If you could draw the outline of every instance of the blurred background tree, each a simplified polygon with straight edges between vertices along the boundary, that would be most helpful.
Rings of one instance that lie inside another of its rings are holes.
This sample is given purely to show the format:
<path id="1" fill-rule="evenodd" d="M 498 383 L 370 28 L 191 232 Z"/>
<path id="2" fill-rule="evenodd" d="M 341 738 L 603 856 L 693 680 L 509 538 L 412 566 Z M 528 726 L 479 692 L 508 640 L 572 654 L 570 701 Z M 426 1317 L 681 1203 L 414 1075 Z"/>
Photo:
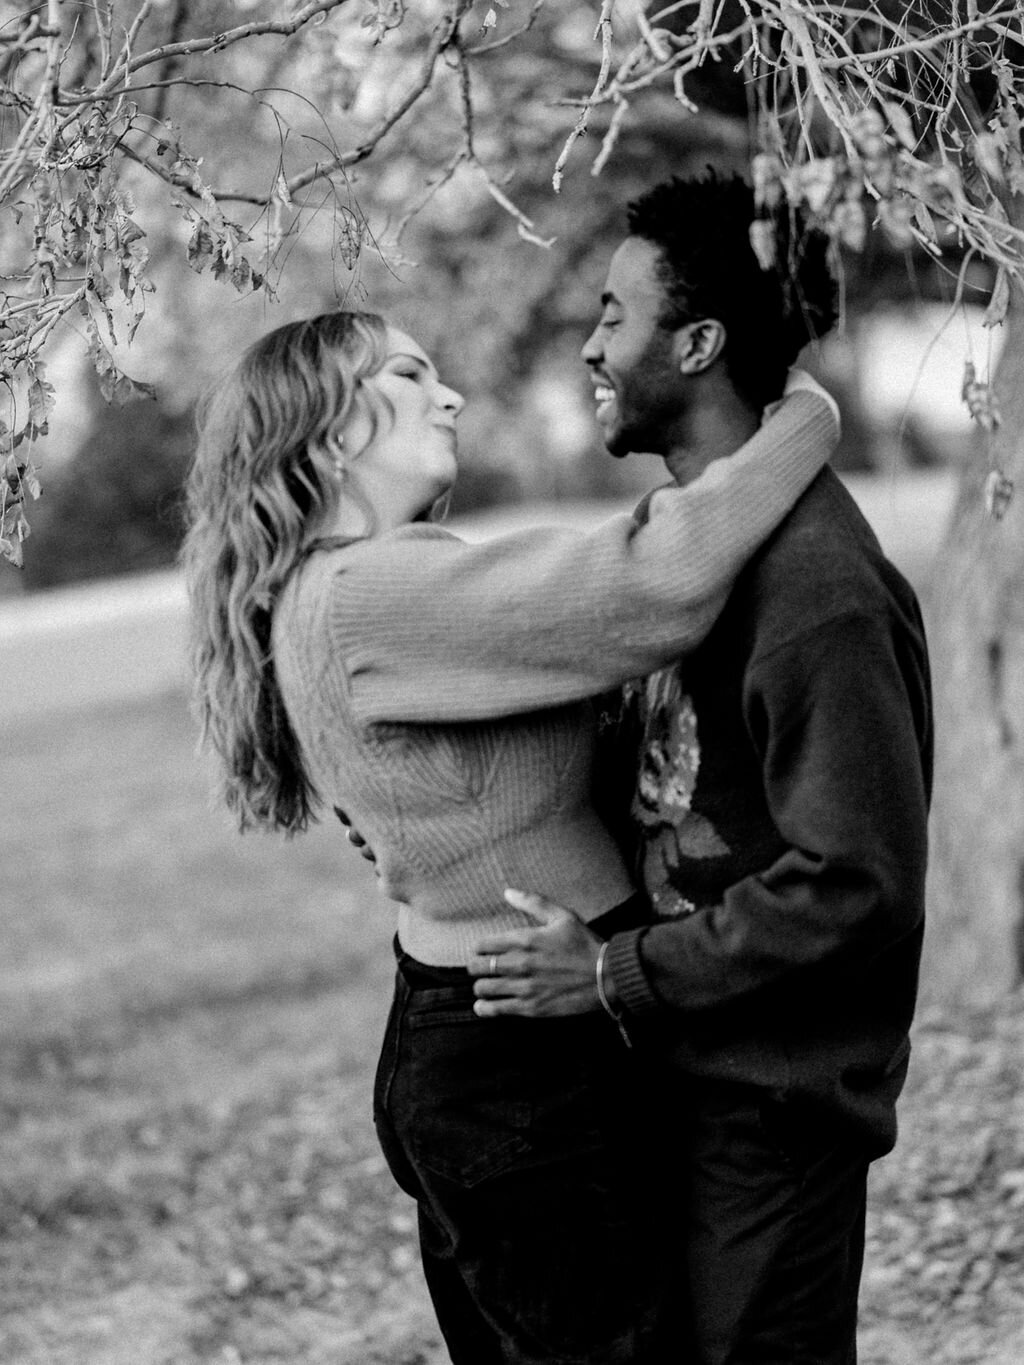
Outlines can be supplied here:
<path id="1" fill-rule="evenodd" d="M 979 429 L 974 452 L 961 458 L 961 491 L 930 610 L 940 724 L 931 978 L 972 999 L 1016 985 L 1024 969 L 1024 515 L 1010 494 L 1024 432 L 1021 197 L 1022 17 L 1015 0 L 720 0 L 618 0 L 293 0 L 103 0 L 0 3 L 0 64 L 4 76 L 0 213 L 5 268 L 0 290 L 0 353 L 8 410 L 0 436 L 0 552 L 25 570 L 2 579 L 32 587 L 171 563 L 177 540 L 177 500 L 195 394 L 250 337 L 290 317 L 347 302 L 383 310 L 414 333 L 472 399 L 461 424 L 467 458 L 459 495 L 462 509 L 499 500 L 609 495 L 658 477 L 594 455 L 587 386 L 577 359 L 627 199 L 659 178 L 715 165 L 751 173 L 765 218 L 798 205 L 831 235 L 844 288 L 846 323 L 836 346 L 817 357 L 848 413 L 840 465 L 863 468 L 893 460 L 894 441 L 860 405 L 857 334 L 872 306 L 943 301 L 954 319 L 972 302 L 987 303 L 986 322 L 1005 333 L 999 375 L 990 376 L 983 346 L 963 387 Z M 911 463 L 938 459 L 927 432 L 907 427 L 899 458 Z"/>

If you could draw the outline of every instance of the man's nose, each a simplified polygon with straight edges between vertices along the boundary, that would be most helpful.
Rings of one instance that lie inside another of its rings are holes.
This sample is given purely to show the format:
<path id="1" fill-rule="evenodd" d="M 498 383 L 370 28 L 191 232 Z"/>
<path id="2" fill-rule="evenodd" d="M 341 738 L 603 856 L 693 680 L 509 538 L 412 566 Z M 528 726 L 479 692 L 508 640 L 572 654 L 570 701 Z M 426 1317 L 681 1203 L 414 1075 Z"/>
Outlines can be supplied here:
<path id="1" fill-rule="evenodd" d="M 600 363 L 603 354 L 598 335 L 599 329 L 595 328 L 581 349 L 581 357 L 584 363 L 591 367 Z"/>

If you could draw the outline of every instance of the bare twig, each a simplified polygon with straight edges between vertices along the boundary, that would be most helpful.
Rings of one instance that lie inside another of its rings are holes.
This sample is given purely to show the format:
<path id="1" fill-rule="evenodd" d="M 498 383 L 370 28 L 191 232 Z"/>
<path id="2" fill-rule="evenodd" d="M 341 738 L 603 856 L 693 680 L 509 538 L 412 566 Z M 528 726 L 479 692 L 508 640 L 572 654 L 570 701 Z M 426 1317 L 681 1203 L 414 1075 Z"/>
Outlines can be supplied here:
<path id="1" fill-rule="evenodd" d="M 556 191 L 597 107 L 609 107 L 610 117 L 590 172 L 600 175 L 616 152 L 643 91 L 673 90 L 686 117 L 714 118 L 691 100 L 697 68 L 722 61 L 744 76 L 767 191 L 759 203 L 802 207 L 836 240 L 858 245 L 873 214 L 895 241 L 940 253 L 950 241 L 996 268 L 1003 293 L 1024 281 L 1024 236 L 1003 207 L 1024 185 L 1024 151 L 1020 144 L 1024 75 L 1012 54 L 1024 41 L 1024 11 L 1016 0 L 954 0 L 947 13 L 916 0 L 901 7 L 881 0 L 673 0 L 658 7 L 636 0 L 619 15 L 610 0 L 587 9 L 583 0 L 556 7 L 533 0 L 515 29 L 472 45 L 460 31 L 471 0 L 449 0 L 436 27 L 410 33 L 428 9 L 395 2 L 365 16 L 380 42 L 365 55 L 386 72 L 364 114 L 347 108 L 343 122 L 294 90 L 322 120 L 312 133 L 293 123 L 273 94 L 289 80 L 212 79 L 200 74 L 204 57 L 231 49 L 254 50 L 265 35 L 288 39 L 338 14 L 338 28 L 324 33 L 324 53 L 337 51 L 347 73 L 357 70 L 342 45 L 357 31 L 360 5 L 342 0 L 279 0 L 270 17 L 198 34 L 202 6 L 142 0 L 123 8 L 111 0 L 38 0 L 0 30 L 1 206 L 11 212 L 12 240 L 21 241 L 0 292 L 0 364 L 11 391 L 33 385 L 35 414 L 21 435 L 34 440 L 48 403 L 38 381 L 38 347 L 73 310 L 82 307 L 98 364 L 109 386 L 130 388 L 98 337 L 117 317 L 113 297 L 135 327 L 144 310 L 146 246 L 123 179 L 126 165 L 135 162 L 175 190 L 174 203 L 190 227 L 189 263 L 231 281 L 241 292 L 260 286 L 269 261 L 275 270 L 320 211 L 334 214 L 337 250 L 348 267 L 364 244 L 376 246 L 369 223 L 351 197 L 348 168 L 389 155 L 387 141 L 435 87 L 442 97 L 428 106 L 459 143 L 439 141 L 393 237 L 396 246 L 412 216 L 466 167 L 527 240 L 547 246 L 529 213 L 505 191 L 507 166 L 493 150 L 496 125 L 521 113 L 475 58 L 498 59 L 550 12 L 553 26 L 575 4 L 591 23 L 597 12 L 593 81 L 588 95 L 553 102 L 573 109 L 574 122 L 553 164 Z M 238 90 L 276 120 L 278 144 L 265 188 L 226 188 L 189 136 L 165 123 L 169 91 Z M 7 474 L 11 457 L 0 446 L 0 553 L 15 553 L 27 523 Z M 997 78 L 996 104 L 984 115 L 972 96 L 971 73 L 987 66 Z M 265 218 L 266 249 L 255 270 L 245 255 Z M 257 210 L 247 228 L 229 220 L 226 208 L 237 203 Z M 441 87 L 447 52 L 459 86 Z M 359 84 L 346 74 L 338 98 L 348 101 Z M 276 61 L 290 64 L 295 45 L 281 42 Z M 132 15 L 123 31 L 114 26 L 119 7 Z M 303 148 L 304 163 L 294 170 L 295 146 Z M 552 53 L 561 62 L 561 30 Z"/>
<path id="2" fill-rule="evenodd" d="M 172 45 L 178 41 L 186 20 L 188 11 L 188 0 L 175 0 L 168 29 L 168 40 Z M 168 90 L 172 87 L 169 79 L 159 82 L 158 93 L 150 114 L 158 123 L 165 117 Z M 170 75 L 176 67 L 178 59 L 168 58 L 163 69 Z"/>
<path id="3" fill-rule="evenodd" d="M 464 49 L 466 57 L 474 57 L 488 55 L 505 47 L 516 41 L 528 32 L 533 26 L 546 0 L 533 0 L 530 12 L 526 20 L 520 27 L 501 37 Z"/>
<path id="4" fill-rule="evenodd" d="M 319 16 L 338 8 L 349 0 L 316 0 L 301 7 L 289 20 L 253 21 L 219 33 L 178 43 L 164 44 L 129 59 L 115 65 L 117 72 L 123 71 L 126 78 L 147 66 L 173 58 L 193 56 L 204 53 L 221 51 L 232 45 L 267 35 L 290 36 Z M 105 83 L 101 83 L 94 93 L 97 98 L 106 95 Z"/>
<path id="5" fill-rule="evenodd" d="M 536 234 L 533 220 L 520 210 L 497 185 L 488 171 L 475 159 L 472 163 L 474 168 L 482 177 L 490 195 L 517 223 L 519 235 L 525 240 L 543 248 L 549 248 L 556 242 L 554 238 L 545 239 Z"/>
<path id="6" fill-rule="evenodd" d="M 614 0 L 603 0 L 597 29 L 602 45 L 601 65 L 590 99 L 586 104 L 555 163 L 551 185 L 556 193 L 560 190 L 565 166 L 576 142 L 587 131 L 591 107 L 598 101 L 604 90 L 610 73 L 613 35 L 611 17 Z"/>
<path id="7" fill-rule="evenodd" d="M 419 72 L 393 106 L 356 146 L 297 175 L 288 182 L 288 189 L 293 196 L 316 180 L 327 178 L 336 171 L 355 165 L 369 157 L 383 139 L 402 119 L 430 87 L 438 59 L 455 38 L 461 17 L 471 5 L 472 0 L 456 0 L 452 7 L 435 29 L 421 62 Z M 230 201 L 262 205 L 267 202 L 266 196 L 214 190 L 214 197 L 219 201 Z"/>

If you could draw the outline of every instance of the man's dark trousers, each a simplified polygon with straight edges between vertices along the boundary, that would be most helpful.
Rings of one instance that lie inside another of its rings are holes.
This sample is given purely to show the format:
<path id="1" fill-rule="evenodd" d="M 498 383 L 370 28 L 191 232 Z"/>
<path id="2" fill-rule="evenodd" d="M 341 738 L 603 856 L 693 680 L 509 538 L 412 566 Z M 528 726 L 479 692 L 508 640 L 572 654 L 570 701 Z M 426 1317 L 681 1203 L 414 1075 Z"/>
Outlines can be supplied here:
<path id="1" fill-rule="evenodd" d="M 689 1314 L 693 1335 L 690 1353 L 681 1356 L 694 1365 L 856 1365 L 857 1298 L 863 1255 L 867 1160 L 855 1145 L 813 1115 L 752 1086 L 729 1082 L 691 1080 L 683 1085 L 685 1109 L 678 1129 L 687 1135 L 679 1167 L 686 1190 L 683 1237 L 687 1256 Z"/>

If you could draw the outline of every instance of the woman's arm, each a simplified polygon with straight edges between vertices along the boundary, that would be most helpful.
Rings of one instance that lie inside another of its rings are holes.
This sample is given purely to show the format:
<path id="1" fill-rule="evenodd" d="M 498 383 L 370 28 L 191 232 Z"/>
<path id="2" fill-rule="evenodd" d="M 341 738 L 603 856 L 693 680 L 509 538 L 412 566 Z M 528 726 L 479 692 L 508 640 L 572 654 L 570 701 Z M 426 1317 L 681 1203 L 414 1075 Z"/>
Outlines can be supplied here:
<path id="1" fill-rule="evenodd" d="M 436 722 L 483 719 L 533 710 L 590 696 L 658 668 L 696 646 L 708 633 L 745 561 L 782 519 L 827 460 L 839 436 L 833 401 L 811 390 L 794 391 L 737 453 L 714 462 L 687 487 L 658 490 L 651 499 L 645 523 L 618 516 L 590 534 L 558 529 L 535 529 L 472 546 L 437 527 L 412 526 L 346 550 L 331 607 L 332 644 L 348 668 L 354 707 L 363 722 Z"/>

